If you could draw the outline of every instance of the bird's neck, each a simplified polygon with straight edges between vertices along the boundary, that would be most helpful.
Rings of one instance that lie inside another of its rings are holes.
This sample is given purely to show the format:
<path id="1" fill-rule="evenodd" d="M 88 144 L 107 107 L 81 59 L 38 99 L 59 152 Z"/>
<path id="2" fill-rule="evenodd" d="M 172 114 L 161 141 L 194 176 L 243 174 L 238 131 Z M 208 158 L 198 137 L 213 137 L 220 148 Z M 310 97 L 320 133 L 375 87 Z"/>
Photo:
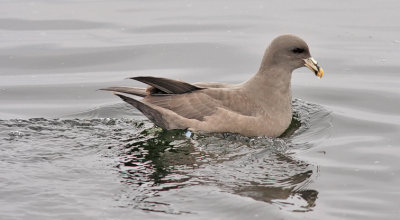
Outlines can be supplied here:
<path id="1" fill-rule="evenodd" d="M 268 109 L 272 109 L 278 111 L 287 111 L 289 108 L 291 112 L 291 80 L 292 70 L 287 70 L 283 68 L 276 66 L 272 66 L 268 68 L 262 68 L 251 78 L 247 81 L 242 84 L 242 89 L 243 89 L 257 99 L 259 104 L 264 107 Z"/>
<path id="2" fill-rule="evenodd" d="M 242 84 L 243 88 L 247 90 L 255 90 L 261 93 L 266 92 L 274 92 L 272 93 L 278 92 L 284 94 L 290 94 L 292 70 L 286 70 L 283 68 L 273 66 L 269 68 L 261 69 L 252 77 L 247 81 Z"/>

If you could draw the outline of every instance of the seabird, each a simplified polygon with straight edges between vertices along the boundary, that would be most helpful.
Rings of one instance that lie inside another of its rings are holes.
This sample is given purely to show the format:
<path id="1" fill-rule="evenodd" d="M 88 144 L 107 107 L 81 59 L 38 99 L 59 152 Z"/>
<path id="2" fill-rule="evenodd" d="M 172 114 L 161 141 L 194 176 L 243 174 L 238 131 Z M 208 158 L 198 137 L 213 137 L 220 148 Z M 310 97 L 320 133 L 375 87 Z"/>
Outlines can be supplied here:
<path id="1" fill-rule="evenodd" d="M 188 83 L 181 81 L 158 77 L 142 76 L 130 78 L 148 85 L 147 89 L 143 88 L 115 87 L 106 88 L 101 90 L 112 91 L 124 101 L 132 105 L 140 111 L 155 124 L 164 129 L 188 129 L 192 131 L 221 132 L 237 133 L 246 136 L 259 136 L 278 137 L 287 129 L 291 122 L 292 116 L 291 77 L 295 69 L 306 66 L 320 78 L 323 76 L 323 70 L 312 57 L 308 46 L 305 41 L 295 35 L 281 35 L 274 39 L 265 52 L 258 72 L 248 80 L 239 84 L 207 83 Z M 121 93 L 144 97 L 140 100 L 123 95 Z"/>

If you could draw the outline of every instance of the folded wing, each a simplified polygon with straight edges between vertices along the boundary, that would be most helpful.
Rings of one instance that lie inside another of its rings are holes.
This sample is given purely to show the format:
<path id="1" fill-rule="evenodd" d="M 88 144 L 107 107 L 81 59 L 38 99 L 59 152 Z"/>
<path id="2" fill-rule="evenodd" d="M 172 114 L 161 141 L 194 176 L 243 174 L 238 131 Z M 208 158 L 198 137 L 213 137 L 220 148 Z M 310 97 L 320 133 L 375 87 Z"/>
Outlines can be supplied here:
<path id="1" fill-rule="evenodd" d="M 121 99 L 130 104 L 142 112 L 147 117 L 157 125 L 164 128 L 171 128 L 168 124 L 168 117 L 171 115 L 176 114 L 185 119 L 193 119 L 201 121 L 207 116 L 212 115 L 221 105 L 220 101 L 213 98 L 203 92 L 204 88 L 180 81 L 163 78 L 151 77 L 133 77 L 132 79 L 148 84 L 150 87 L 146 89 L 131 88 L 125 87 L 110 87 L 102 90 L 111 91 L 145 97 L 141 100 L 134 99 L 121 94 L 116 93 Z M 187 128 L 183 125 L 178 128 Z"/>
<path id="2" fill-rule="evenodd" d="M 142 82 L 151 86 L 165 94 L 182 94 L 198 90 L 201 90 L 202 88 L 193 85 L 182 81 L 175 80 L 164 78 L 145 76 L 139 76 L 141 77 L 136 77 L 130 78 L 141 82 Z"/>

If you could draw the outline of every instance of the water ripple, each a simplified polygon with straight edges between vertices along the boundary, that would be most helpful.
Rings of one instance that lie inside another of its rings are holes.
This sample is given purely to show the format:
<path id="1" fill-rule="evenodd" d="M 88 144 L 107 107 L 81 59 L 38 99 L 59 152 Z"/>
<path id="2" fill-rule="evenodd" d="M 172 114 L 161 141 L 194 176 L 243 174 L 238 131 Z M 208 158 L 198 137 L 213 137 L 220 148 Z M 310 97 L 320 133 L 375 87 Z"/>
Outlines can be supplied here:
<path id="1" fill-rule="evenodd" d="M 312 126 L 325 126 L 324 121 L 328 120 L 326 112 L 321 107 L 297 99 L 294 103 L 295 118 L 288 133 L 283 138 L 252 138 L 226 133 L 218 134 L 196 133 L 190 138 L 186 137 L 185 132 L 180 130 L 172 131 L 165 131 L 153 126 L 147 121 L 108 118 L 94 119 L 47 119 L 43 118 L 0 120 L 0 143 L 2 147 L 0 153 L 2 183 L 8 184 L 7 191 L 16 196 L 12 191 L 24 188 L 25 194 L 34 193 L 35 200 L 28 201 L 25 212 L 29 213 L 38 205 L 50 199 L 60 211 L 72 206 L 68 200 L 79 200 L 79 192 L 86 191 L 95 200 L 101 200 L 104 195 L 114 200 L 115 206 L 122 207 L 131 207 L 141 210 L 174 214 L 192 213 L 181 206 L 172 208 L 173 203 L 166 196 L 164 203 L 156 199 L 167 192 L 186 190 L 196 186 L 216 187 L 223 192 L 246 197 L 278 206 L 289 211 L 308 211 L 314 208 L 318 193 L 315 189 L 309 189 L 308 184 L 316 177 L 317 167 L 304 161 L 297 159 L 293 150 L 308 149 L 313 144 L 297 141 L 313 132 L 320 133 L 320 129 L 312 130 Z M 98 187 L 103 188 L 107 186 L 118 178 L 122 185 L 120 191 L 98 193 Z M 10 205 L 21 205 L 26 203 L 24 198 L 17 196 Z M 97 117 L 101 109 L 79 115 L 83 117 Z M 111 177 L 99 174 L 100 170 L 112 172 Z M 92 186 L 101 177 L 104 183 L 96 183 L 97 187 Z M 81 208 L 79 203 L 73 203 L 72 207 Z M 66 190 L 70 190 L 69 196 L 62 193 Z M 30 185 L 37 181 L 39 185 Z M 312 120 L 318 118 L 318 123 Z"/>

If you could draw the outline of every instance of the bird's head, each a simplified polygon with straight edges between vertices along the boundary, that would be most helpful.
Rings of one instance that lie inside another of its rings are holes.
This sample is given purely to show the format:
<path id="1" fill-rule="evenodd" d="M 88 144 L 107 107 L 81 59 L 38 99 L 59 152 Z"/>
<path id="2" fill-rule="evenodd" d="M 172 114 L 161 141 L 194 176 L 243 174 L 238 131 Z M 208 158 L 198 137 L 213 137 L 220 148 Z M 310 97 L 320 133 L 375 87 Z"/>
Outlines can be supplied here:
<path id="1" fill-rule="evenodd" d="M 323 76 L 323 70 L 318 64 L 312 57 L 310 53 L 309 48 L 306 42 L 300 38 L 296 36 L 292 35 L 281 35 L 273 40 L 267 50 L 263 60 L 263 65 L 273 66 L 276 65 L 287 67 L 289 71 L 293 71 L 295 69 L 306 66 L 311 70 L 320 78 Z"/>

